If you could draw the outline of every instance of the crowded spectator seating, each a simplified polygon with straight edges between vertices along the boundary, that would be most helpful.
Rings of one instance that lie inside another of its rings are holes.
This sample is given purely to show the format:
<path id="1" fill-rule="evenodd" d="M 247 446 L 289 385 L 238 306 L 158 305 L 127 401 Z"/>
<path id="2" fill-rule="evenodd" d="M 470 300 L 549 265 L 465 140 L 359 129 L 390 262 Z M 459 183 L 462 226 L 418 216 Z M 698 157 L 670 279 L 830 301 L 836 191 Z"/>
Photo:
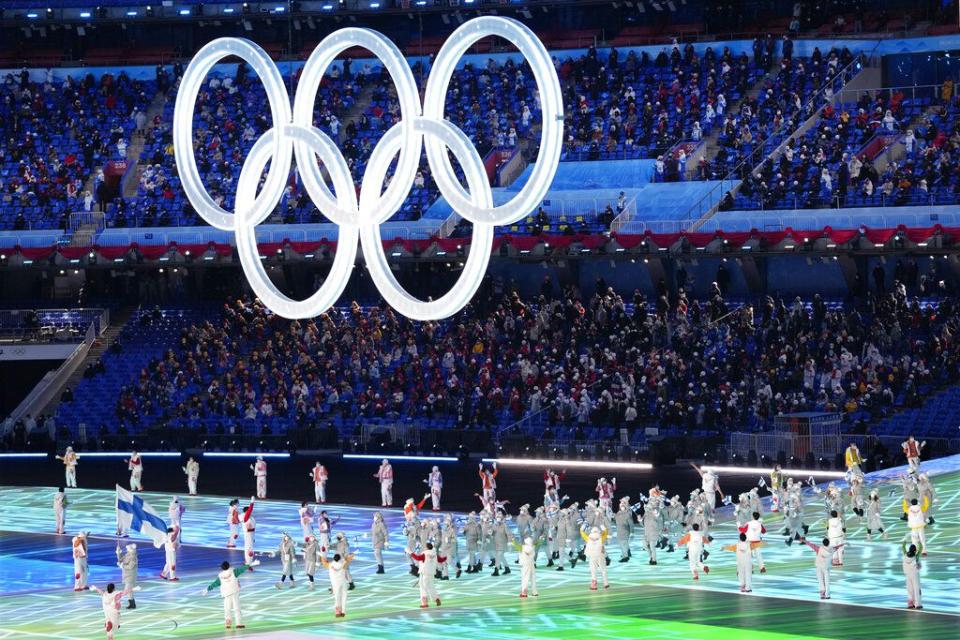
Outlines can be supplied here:
<path id="1" fill-rule="evenodd" d="M 722 121 L 727 105 L 739 101 L 743 95 L 765 72 L 759 65 L 751 63 L 745 55 L 737 57 L 727 50 L 718 53 L 709 47 L 701 58 L 689 44 L 682 50 L 675 45 L 652 58 L 645 53 L 639 55 L 632 51 L 623 56 L 616 48 L 605 50 L 590 49 L 583 57 L 563 59 L 559 67 L 568 117 L 563 159 L 593 160 L 657 158 L 678 142 L 699 135 L 693 131 L 696 121 L 701 136 L 710 134 L 714 126 Z"/>
<path id="2" fill-rule="evenodd" d="M 0 229 L 46 229 L 67 228 L 70 212 L 90 210 L 103 177 L 96 172 L 109 160 L 122 160 L 136 127 L 136 113 L 144 109 L 155 93 L 152 83 L 130 80 L 123 72 L 116 76 L 107 74 L 96 80 L 90 75 L 60 81 L 49 72 L 44 82 L 32 82 L 25 70 L 22 74 L 8 74 L 0 85 L 0 136 L 4 142 L 0 157 Z"/>
<path id="3" fill-rule="evenodd" d="M 181 332 L 195 323 L 201 323 L 215 316 L 209 308 L 198 307 L 186 309 L 146 309 L 137 311 L 128 321 L 115 346 L 107 351 L 96 365 L 88 367 L 78 385 L 70 393 L 71 400 L 60 405 L 58 422 L 76 430 L 83 423 L 89 431 L 103 423 L 110 425 L 112 433 L 116 433 L 123 421 L 117 418 L 117 410 L 129 400 L 126 390 L 136 380 L 139 372 L 153 359 L 162 359 L 166 349 L 174 345 Z M 105 413 L 104 408 L 107 401 L 113 406 L 113 411 Z"/>
<path id="4" fill-rule="evenodd" d="M 281 434 L 296 428 L 332 426 L 343 437 L 353 437 L 362 425 L 398 425 L 525 434 L 533 437 L 603 441 L 627 427 L 632 443 L 642 443 L 644 427 L 656 426 L 664 433 L 709 434 L 766 428 L 776 414 L 803 411 L 841 411 L 849 424 L 894 430 L 909 424 L 899 411 L 919 407 L 921 398 L 957 381 L 960 348 L 954 338 L 960 323 L 960 309 L 951 298 L 909 299 L 898 281 L 892 293 L 869 294 L 857 307 L 815 299 L 728 301 L 715 289 L 711 299 L 702 302 L 666 292 L 650 303 L 639 292 L 626 301 L 598 281 L 596 294 L 581 301 L 575 291 L 559 292 L 548 278 L 529 304 L 514 294 L 484 296 L 449 321 L 417 323 L 394 314 L 389 308 L 341 306 L 311 321 L 288 321 L 272 315 L 257 302 L 233 299 L 221 308 L 139 311 L 122 332 L 119 344 L 60 407 L 57 422 L 74 430 L 81 422 L 109 436 L 169 428 L 215 434 Z M 943 398 L 944 408 L 958 401 L 954 393 Z"/>
<path id="5" fill-rule="evenodd" d="M 756 151 L 773 149 L 789 132 L 815 90 L 851 58 L 847 50 L 775 62 L 772 54 L 735 56 L 726 48 L 695 53 L 692 45 L 672 45 L 655 56 L 592 47 L 579 58 L 557 58 L 567 112 L 567 135 L 563 155 L 564 160 L 658 159 L 654 181 L 684 179 L 687 155 L 713 133 L 720 150 L 714 158 L 704 159 L 694 177 L 705 180 L 724 175 Z M 2 89 L 12 98 L 2 109 L 5 138 L 27 137 L 36 151 L 31 162 L 28 145 L 8 145 L 2 176 L 6 204 L 1 224 L 13 228 L 66 228 L 68 213 L 105 207 L 107 227 L 203 225 L 181 191 L 173 153 L 171 125 L 178 79 L 184 68 L 177 63 L 171 73 L 159 67 L 156 82 L 131 82 L 124 76 L 107 76 L 100 82 L 32 84 L 11 76 Z M 527 64 L 510 59 L 463 66 L 455 72 L 447 91 L 446 115 L 472 139 L 482 158 L 493 152 L 519 153 L 529 161 L 537 155 L 541 117 L 535 81 Z M 194 152 L 205 184 L 214 200 L 232 210 L 237 177 L 251 145 L 271 127 L 266 96 L 260 84 L 242 64 L 214 71 L 202 87 L 194 113 Z M 394 87 L 384 69 L 375 63 L 346 61 L 326 75 L 316 99 L 314 123 L 339 143 L 356 182 L 360 181 L 373 146 L 400 116 Z M 101 201 L 100 178 L 88 185 L 93 198 L 84 198 L 83 189 L 93 171 L 111 159 L 121 159 L 135 128 L 145 128 L 144 146 L 138 161 L 136 197 Z M 289 186 L 271 221 L 282 223 L 326 222 L 292 174 Z M 439 196 L 424 157 L 415 184 L 394 221 L 418 220 Z M 583 230 L 607 231 L 610 218 L 602 210 L 577 212 L 557 224 L 573 224 Z M 159 90 L 167 93 L 163 112 L 145 127 L 137 118 Z M 65 119 L 72 124 L 67 129 L 43 123 Z M 30 128 L 16 112 L 32 111 Z M 417 62 L 413 69 L 416 78 L 428 74 Z M 764 78 L 757 98 L 746 96 Z M 298 72 L 286 81 L 296 90 Z"/>
<path id="6" fill-rule="evenodd" d="M 777 159 L 764 165 L 755 179 L 745 181 L 733 204 L 736 210 L 851 208 L 937 205 L 956 202 L 957 176 L 953 153 L 960 145 L 956 100 L 941 104 L 930 96 L 911 99 L 898 92 L 889 94 L 864 92 L 858 101 L 830 105 L 822 111 L 815 125 L 800 140 L 792 141 Z"/>

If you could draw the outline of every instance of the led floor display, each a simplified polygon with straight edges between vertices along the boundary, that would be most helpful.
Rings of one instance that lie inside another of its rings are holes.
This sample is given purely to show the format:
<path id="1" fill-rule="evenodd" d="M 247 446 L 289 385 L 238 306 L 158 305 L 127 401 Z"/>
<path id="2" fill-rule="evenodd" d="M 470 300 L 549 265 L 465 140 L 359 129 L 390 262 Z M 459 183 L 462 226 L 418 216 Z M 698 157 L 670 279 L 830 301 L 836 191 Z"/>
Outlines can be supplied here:
<path id="1" fill-rule="evenodd" d="M 368 534 L 374 508 L 328 505 L 331 516 L 341 518 L 333 530 L 346 532 L 358 554 L 353 569 L 357 589 L 349 593 L 347 618 L 335 621 L 325 571 L 317 572 L 317 589 L 308 591 L 300 563 L 295 588 L 276 590 L 280 562 L 264 555 L 262 567 L 242 577 L 241 601 L 247 630 L 224 632 L 221 601 L 216 590 L 203 598 L 197 593 L 216 576 L 220 561 L 241 562 L 242 551 L 223 549 L 229 535 L 225 522 L 227 498 L 180 496 L 186 507 L 177 584 L 158 579 L 164 555 L 138 534 L 141 590 L 136 611 L 123 610 L 118 638 L 372 638 L 459 637 L 482 634 L 483 638 L 673 638 L 694 639 L 745 638 L 760 640 L 788 638 L 956 639 L 960 634 L 960 456 L 924 464 L 937 489 L 936 524 L 928 529 L 929 555 L 921 572 L 925 611 L 907 611 L 899 544 L 908 534 L 900 515 L 899 469 L 868 476 L 869 487 L 880 487 L 890 539 L 867 541 L 863 526 L 850 518 L 845 566 L 832 570 L 832 601 L 819 601 L 812 551 L 803 546 L 786 546 L 778 535 L 780 516 L 767 513 L 766 574 L 754 573 L 754 593 L 739 594 L 733 556 L 719 548 L 736 537 L 732 514 L 726 508 L 713 529 L 709 573 L 693 583 L 682 551 L 659 553 L 659 566 L 650 566 L 636 534 L 630 563 L 619 563 L 618 545 L 608 543 L 610 591 L 589 592 L 589 570 L 581 563 L 560 573 L 540 562 L 537 575 L 540 597 L 519 600 L 519 569 L 498 578 L 486 573 L 437 582 L 443 606 L 420 611 L 416 579 L 407 574 L 399 508 L 384 511 L 392 542 L 385 555 L 387 574 L 376 576 Z M 0 638 L 103 638 L 100 600 L 89 592 L 73 593 L 70 536 L 53 535 L 52 488 L 0 488 Z M 100 586 L 120 578 L 115 561 L 113 492 L 78 489 L 68 491 L 67 531 L 90 530 L 90 583 Z M 258 553 L 276 550 L 283 530 L 300 539 L 296 503 L 269 500 L 256 505 Z M 806 519 L 812 541 L 823 537 L 825 519 L 819 495 L 807 498 Z M 147 493 L 142 497 L 164 515 L 170 495 Z M 626 487 L 624 491 L 637 496 L 647 487 Z"/>

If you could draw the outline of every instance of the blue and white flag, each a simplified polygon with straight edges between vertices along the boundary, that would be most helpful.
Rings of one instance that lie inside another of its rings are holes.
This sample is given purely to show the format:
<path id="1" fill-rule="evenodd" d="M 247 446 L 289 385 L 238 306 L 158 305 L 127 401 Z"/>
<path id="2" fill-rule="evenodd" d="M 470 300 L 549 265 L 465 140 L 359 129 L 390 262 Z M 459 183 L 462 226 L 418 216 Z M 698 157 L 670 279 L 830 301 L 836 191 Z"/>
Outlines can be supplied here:
<path id="1" fill-rule="evenodd" d="M 152 539 L 154 546 L 158 548 L 162 545 L 166 537 L 167 527 L 166 523 L 151 506 L 146 503 L 141 497 L 117 485 L 116 490 L 116 504 L 118 525 L 125 531 L 135 531 L 140 532 Z"/>

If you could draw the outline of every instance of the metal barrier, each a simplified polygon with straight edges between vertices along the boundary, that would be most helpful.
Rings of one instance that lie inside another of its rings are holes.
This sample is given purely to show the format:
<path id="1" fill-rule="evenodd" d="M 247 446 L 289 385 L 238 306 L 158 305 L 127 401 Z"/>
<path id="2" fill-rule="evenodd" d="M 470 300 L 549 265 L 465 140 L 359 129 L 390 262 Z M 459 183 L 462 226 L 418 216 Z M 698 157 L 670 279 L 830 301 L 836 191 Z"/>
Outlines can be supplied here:
<path id="1" fill-rule="evenodd" d="M 70 231 L 74 233 L 84 226 L 93 226 L 95 232 L 100 233 L 105 227 L 104 213 L 100 211 L 84 211 L 70 213 L 69 222 Z"/>
<path id="2" fill-rule="evenodd" d="M 873 98 L 884 97 L 884 104 L 889 104 L 894 93 L 903 93 L 905 97 L 913 101 L 919 98 L 935 98 L 939 96 L 942 85 L 931 84 L 927 85 L 888 87 L 884 87 L 849 89 L 842 89 L 834 93 L 835 100 L 842 104 L 856 104 L 863 94 L 870 94 Z"/>
<path id="3" fill-rule="evenodd" d="M 810 114 L 804 124 L 816 118 L 819 112 L 827 103 L 832 102 L 837 91 L 840 91 L 864 69 L 868 60 L 873 60 L 873 53 L 879 45 L 879 41 L 870 54 L 860 54 L 817 89 L 810 98 L 801 108 L 801 113 Z M 767 145 L 757 145 L 749 155 L 723 176 L 722 180 L 728 180 L 743 175 L 748 171 L 753 175 L 767 158 L 776 158 L 804 126 L 802 125 L 784 138 L 778 147 L 768 152 Z M 712 216 L 722 199 L 718 192 L 724 186 L 721 182 L 690 207 L 684 217 L 692 231 L 697 231 L 706 220 L 705 216 Z M 840 86 L 835 92 L 834 87 L 838 81 Z"/>
<path id="4" fill-rule="evenodd" d="M 363 424 L 361 428 L 359 446 L 365 451 L 371 450 L 376 451 L 387 445 L 391 445 L 391 448 L 410 449 L 419 450 L 420 444 L 420 432 L 418 427 L 412 425 L 394 424 Z"/>
<path id="5" fill-rule="evenodd" d="M 788 457 L 803 458 L 810 454 L 817 458 L 832 461 L 838 454 L 842 454 L 850 443 L 855 443 L 864 452 L 875 450 L 879 443 L 893 456 L 899 455 L 901 442 L 906 438 L 902 436 L 862 434 L 843 434 L 802 435 L 786 432 L 749 433 L 736 432 L 728 434 L 728 451 L 747 458 L 751 451 L 757 455 L 776 460 L 781 452 Z M 924 438 L 927 443 L 928 451 L 943 455 L 960 451 L 960 438 Z"/>

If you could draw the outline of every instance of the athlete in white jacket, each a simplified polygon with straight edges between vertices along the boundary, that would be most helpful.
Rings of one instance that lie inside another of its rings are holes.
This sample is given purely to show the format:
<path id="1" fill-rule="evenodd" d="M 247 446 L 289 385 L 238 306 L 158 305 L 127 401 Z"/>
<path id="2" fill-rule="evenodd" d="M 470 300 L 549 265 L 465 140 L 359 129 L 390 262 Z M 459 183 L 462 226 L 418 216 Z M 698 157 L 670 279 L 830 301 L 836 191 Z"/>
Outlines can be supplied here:
<path id="1" fill-rule="evenodd" d="M 240 587 L 239 576 L 247 571 L 251 571 L 253 567 L 259 565 L 259 560 L 232 569 L 229 562 L 225 561 L 221 565 L 221 570 L 216 580 L 199 592 L 204 595 L 216 587 L 220 587 L 220 594 L 223 600 L 225 627 L 229 629 L 235 624 L 235 628 L 241 629 L 245 627 L 242 621 L 242 617 L 239 598 Z"/>

